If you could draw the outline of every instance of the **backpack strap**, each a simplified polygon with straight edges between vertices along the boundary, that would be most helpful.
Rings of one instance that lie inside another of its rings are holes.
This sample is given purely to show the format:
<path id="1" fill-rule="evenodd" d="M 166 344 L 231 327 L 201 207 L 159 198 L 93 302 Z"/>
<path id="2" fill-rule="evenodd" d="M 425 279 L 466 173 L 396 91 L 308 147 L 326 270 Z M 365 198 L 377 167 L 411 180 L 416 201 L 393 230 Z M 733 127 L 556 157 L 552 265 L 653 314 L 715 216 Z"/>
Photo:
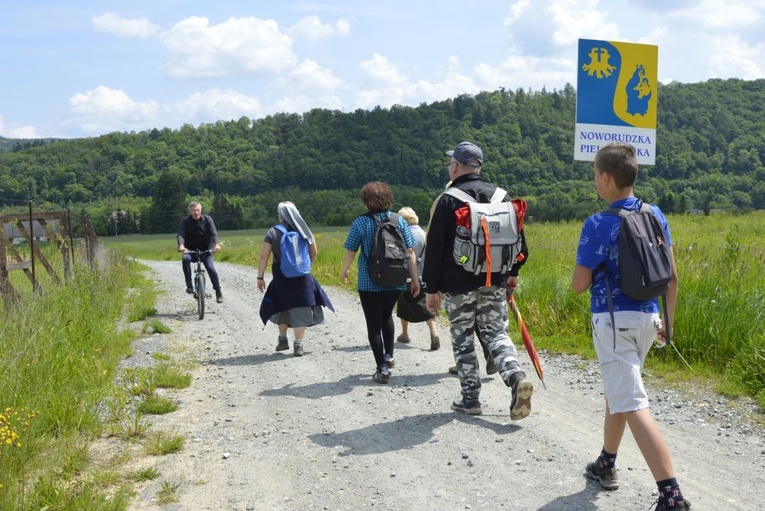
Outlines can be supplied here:
<path id="1" fill-rule="evenodd" d="M 364 216 L 370 217 L 374 222 L 376 227 L 381 226 L 384 222 L 379 219 L 374 212 L 368 211 Z M 398 219 L 400 215 L 394 212 L 389 213 L 388 221 L 392 223 L 398 230 Z M 369 258 L 369 257 L 365 252 L 365 257 Z M 364 252 L 363 245 L 362 246 L 362 252 Z M 373 243 L 374 245 L 374 238 Z"/>
<path id="2" fill-rule="evenodd" d="M 507 192 L 503 189 L 499 187 L 498 186 L 495 190 L 495 191 L 490 200 L 491 203 L 495 203 L 502 202 L 507 195 Z"/>
<path id="3" fill-rule="evenodd" d="M 449 195 L 458 199 L 464 202 L 477 202 L 476 199 L 471 196 L 464 191 L 455 187 L 451 187 L 443 193 L 446 195 Z"/>

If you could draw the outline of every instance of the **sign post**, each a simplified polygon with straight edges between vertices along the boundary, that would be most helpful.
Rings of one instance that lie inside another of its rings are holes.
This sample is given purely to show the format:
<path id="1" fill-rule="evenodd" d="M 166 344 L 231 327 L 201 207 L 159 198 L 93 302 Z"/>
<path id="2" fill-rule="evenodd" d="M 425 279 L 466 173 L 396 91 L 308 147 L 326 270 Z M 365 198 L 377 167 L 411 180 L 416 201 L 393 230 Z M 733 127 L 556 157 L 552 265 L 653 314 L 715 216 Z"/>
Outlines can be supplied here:
<path id="1" fill-rule="evenodd" d="M 577 100 L 574 160 L 593 161 L 599 147 L 610 142 L 626 142 L 635 147 L 639 164 L 654 165 L 656 152 L 658 46 L 618 42 L 580 39 L 578 49 Z"/>

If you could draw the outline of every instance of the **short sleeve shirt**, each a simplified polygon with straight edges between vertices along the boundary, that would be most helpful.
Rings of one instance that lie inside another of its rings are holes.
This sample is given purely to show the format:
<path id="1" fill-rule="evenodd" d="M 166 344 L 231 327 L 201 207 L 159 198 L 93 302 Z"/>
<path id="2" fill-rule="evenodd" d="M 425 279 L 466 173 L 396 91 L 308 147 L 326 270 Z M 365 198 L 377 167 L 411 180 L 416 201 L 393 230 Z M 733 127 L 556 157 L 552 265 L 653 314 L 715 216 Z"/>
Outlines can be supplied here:
<path id="1" fill-rule="evenodd" d="M 619 231 L 621 220 L 619 216 L 603 212 L 599 212 L 587 218 L 583 224 L 576 256 L 576 263 L 594 271 L 590 288 L 591 302 L 591 313 L 609 312 L 607 294 L 606 279 L 609 279 L 614 311 L 636 311 L 654 313 L 659 311 L 657 299 L 642 301 L 633 300 L 622 293 L 618 285 L 620 277 L 618 266 L 619 252 Z M 621 208 L 629 210 L 638 210 L 643 202 L 634 196 L 611 203 L 610 208 Z M 651 209 L 665 231 L 668 245 L 672 246 L 670 231 L 666 218 L 657 206 L 651 204 Z"/>
<path id="2" fill-rule="evenodd" d="M 355 252 L 362 248 L 357 260 L 358 272 L 358 291 L 365 291 L 378 292 L 396 289 L 404 290 L 407 286 L 386 287 L 380 286 L 372 282 L 367 268 L 367 256 L 371 251 L 377 223 L 367 215 L 361 215 L 352 222 L 350 230 L 344 245 L 345 249 Z M 404 217 L 398 216 L 398 227 L 402 234 L 407 248 L 413 248 L 416 242 Z M 390 211 L 374 213 L 383 222 L 389 218 Z"/>

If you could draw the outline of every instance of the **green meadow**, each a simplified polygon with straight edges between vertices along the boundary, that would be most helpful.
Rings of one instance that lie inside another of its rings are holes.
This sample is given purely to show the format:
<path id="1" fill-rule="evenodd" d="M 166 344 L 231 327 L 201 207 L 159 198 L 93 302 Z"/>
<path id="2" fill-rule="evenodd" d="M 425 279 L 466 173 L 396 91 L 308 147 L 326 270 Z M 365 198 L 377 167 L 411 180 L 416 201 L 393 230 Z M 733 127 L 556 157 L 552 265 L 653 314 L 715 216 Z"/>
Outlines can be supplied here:
<path id="1" fill-rule="evenodd" d="M 158 294 L 142 267 L 128 259 L 180 260 L 173 235 L 103 238 L 100 243 L 111 248 L 93 272 L 82 267 L 82 254 L 77 254 L 73 277 L 59 284 L 43 280 L 40 293 L 34 294 L 21 272 L 13 272 L 14 287 L 21 293 L 18 301 L 0 301 L 0 331 L 4 349 L 0 351 L 0 509 L 126 510 L 134 491 L 134 481 L 143 474 L 124 474 L 119 465 L 126 458 L 96 459 L 89 448 L 95 439 L 116 438 L 142 443 L 147 452 L 171 452 L 182 447 L 183 440 L 161 431 L 148 432 L 150 424 L 141 414 L 164 411 L 163 403 L 143 402 L 150 412 L 136 410 L 133 390 L 115 386 L 119 361 L 131 354 L 131 344 L 138 332 L 119 328 L 122 321 L 150 320 Z M 669 217 L 680 278 L 680 291 L 673 343 L 692 367 L 688 368 L 671 348 L 651 351 L 645 374 L 656 385 L 674 385 L 687 381 L 712 387 L 730 397 L 751 396 L 765 408 L 765 243 L 765 211 L 739 216 L 673 216 Z M 589 327 L 589 297 L 571 292 L 570 281 L 580 223 L 527 224 L 530 254 L 516 297 L 537 348 L 545 352 L 565 352 L 593 358 Z M 313 272 L 322 284 L 355 290 L 355 268 L 351 273 L 351 283 L 343 287 L 339 278 L 346 227 L 316 229 L 319 257 Z M 221 232 L 223 249 L 216 260 L 255 266 L 265 231 Z M 55 265 L 55 251 L 45 248 Z M 519 338 L 515 324 L 511 335 Z"/>
<path id="2" fill-rule="evenodd" d="M 677 215 L 669 217 L 680 282 L 673 343 L 692 368 L 687 367 L 671 347 L 652 351 L 647 365 L 649 370 L 670 380 L 694 380 L 714 383 L 719 391 L 731 396 L 750 395 L 765 407 L 765 248 L 765 211 L 740 216 L 724 215 L 697 216 Z M 527 224 L 526 231 L 531 255 L 521 274 L 521 284 L 516 296 L 524 318 L 538 349 L 594 357 L 590 336 L 588 292 L 578 296 L 571 290 L 570 281 L 581 222 Z M 350 285 L 343 286 L 339 278 L 346 227 L 315 229 L 319 254 L 313 273 L 322 284 L 355 289 L 355 263 L 352 269 Z M 107 246 L 117 248 L 133 257 L 160 260 L 180 260 L 173 234 L 146 236 L 129 236 L 101 239 Z M 220 232 L 222 250 L 215 260 L 256 266 L 265 230 Z"/>

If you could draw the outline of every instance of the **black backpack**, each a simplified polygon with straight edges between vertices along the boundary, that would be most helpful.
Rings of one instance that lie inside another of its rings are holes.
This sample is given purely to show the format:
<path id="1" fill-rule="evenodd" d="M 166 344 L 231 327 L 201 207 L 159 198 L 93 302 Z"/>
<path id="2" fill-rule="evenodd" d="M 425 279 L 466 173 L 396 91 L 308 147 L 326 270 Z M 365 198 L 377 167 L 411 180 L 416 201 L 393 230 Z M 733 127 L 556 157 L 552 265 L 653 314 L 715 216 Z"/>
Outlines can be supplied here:
<path id="1" fill-rule="evenodd" d="M 617 215 L 621 218 L 619 233 L 619 255 L 618 264 L 620 276 L 619 286 L 623 294 L 634 300 L 644 301 L 661 296 L 666 317 L 666 299 L 664 295 L 668 289 L 672 274 L 670 255 L 665 232 L 658 219 L 653 213 L 649 204 L 642 203 L 639 210 L 628 210 L 620 208 L 608 209 L 605 213 Z M 610 284 L 606 277 L 607 297 L 615 344 L 616 333 Z M 669 325 L 666 325 L 666 333 L 670 331 Z"/>
<path id="2" fill-rule="evenodd" d="M 394 287 L 406 284 L 410 276 L 409 268 L 410 258 L 403 236 L 398 227 L 398 213 L 391 213 L 387 221 L 380 221 L 375 214 L 371 212 L 367 214 L 375 221 L 376 225 L 371 252 L 367 258 L 367 267 L 372 282 L 383 287 Z"/>
<path id="3" fill-rule="evenodd" d="M 619 256 L 620 288 L 625 295 L 635 300 L 644 301 L 663 295 L 667 291 L 672 275 L 669 247 L 664 230 L 648 204 L 643 203 L 639 210 L 627 210 L 620 208 L 609 209 L 606 213 L 618 215 L 622 218 L 619 233 Z"/>

